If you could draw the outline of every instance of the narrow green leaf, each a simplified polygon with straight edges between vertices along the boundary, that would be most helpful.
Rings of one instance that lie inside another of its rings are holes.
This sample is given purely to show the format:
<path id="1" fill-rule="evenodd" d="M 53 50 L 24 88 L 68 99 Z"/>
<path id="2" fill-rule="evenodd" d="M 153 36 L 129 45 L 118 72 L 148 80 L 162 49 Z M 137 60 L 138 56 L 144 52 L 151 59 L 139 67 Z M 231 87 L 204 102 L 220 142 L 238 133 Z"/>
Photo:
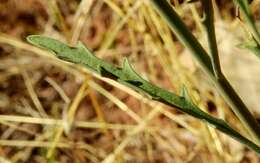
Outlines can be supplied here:
<path id="1" fill-rule="evenodd" d="M 249 41 L 251 42 L 246 42 L 239 45 L 238 46 L 238 47 L 247 49 L 254 53 L 256 56 L 260 58 L 260 46 L 254 41 Z"/>
<path id="2" fill-rule="evenodd" d="M 124 61 L 121 68 L 114 65 L 108 63 L 94 56 L 84 45 L 80 43 L 77 47 L 70 47 L 65 44 L 53 39 L 47 37 L 41 36 L 29 36 L 28 39 L 29 42 L 39 47 L 48 49 L 52 51 L 58 57 L 65 60 L 73 63 L 80 64 L 84 66 L 105 77 L 108 77 L 134 89 L 145 93 L 152 97 L 152 99 L 156 100 L 163 103 L 176 108 L 194 117 L 202 120 L 210 124 L 217 129 L 241 142 L 246 145 L 253 150 L 260 154 L 260 148 L 255 144 L 240 134 L 232 128 L 224 121 L 220 119 L 214 117 L 207 113 L 203 111 L 193 103 L 188 93 L 187 89 L 183 87 L 181 95 L 179 96 L 155 85 L 144 79 L 136 73 L 126 58 Z"/>

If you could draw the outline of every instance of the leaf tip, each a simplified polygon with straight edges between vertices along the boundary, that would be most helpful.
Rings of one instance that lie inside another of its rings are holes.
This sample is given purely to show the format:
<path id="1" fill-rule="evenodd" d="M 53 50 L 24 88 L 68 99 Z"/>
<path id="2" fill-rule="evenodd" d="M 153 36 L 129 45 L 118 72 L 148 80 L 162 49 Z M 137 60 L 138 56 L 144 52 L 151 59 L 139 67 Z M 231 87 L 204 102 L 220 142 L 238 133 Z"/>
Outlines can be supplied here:
<path id="1" fill-rule="evenodd" d="M 26 38 L 28 42 L 35 45 L 36 44 L 37 46 L 40 40 L 41 40 L 42 36 L 38 35 L 28 35 L 30 36 L 26 36 L 28 37 Z"/>
<path id="2" fill-rule="evenodd" d="M 185 98 L 185 100 L 190 101 L 188 102 L 193 103 L 192 100 L 192 99 L 188 91 L 186 86 L 184 85 L 182 85 L 180 95 L 181 96 Z"/>
<path id="3" fill-rule="evenodd" d="M 180 96 L 184 97 L 188 94 L 187 89 L 185 85 L 182 85 L 181 88 L 180 92 Z"/>
<path id="4" fill-rule="evenodd" d="M 124 56 L 123 61 L 122 67 L 124 68 L 125 67 L 129 67 L 130 65 L 130 64 L 127 58 L 125 57 Z"/>
<path id="5" fill-rule="evenodd" d="M 256 55 L 256 56 L 260 58 L 260 46 L 257 42 L 253 41 L 248 41 L 250 42 L 245 42 L 237 45 L 237 47 L 244 49 L 247 49 Z"/>

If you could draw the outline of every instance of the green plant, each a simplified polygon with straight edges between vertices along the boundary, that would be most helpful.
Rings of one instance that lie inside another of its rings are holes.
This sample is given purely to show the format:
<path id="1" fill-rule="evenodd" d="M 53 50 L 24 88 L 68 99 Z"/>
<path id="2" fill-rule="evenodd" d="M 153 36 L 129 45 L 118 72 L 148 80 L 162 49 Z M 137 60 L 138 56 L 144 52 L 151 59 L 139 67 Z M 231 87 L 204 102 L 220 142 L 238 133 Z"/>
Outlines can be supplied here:
<path id="1" fill-rule="evenodd" d="M 96 57 L 81 43 L 76 47 L 70 47 L 65 44 L 53 39 L 46 37 L 33 35 L 28 37 L 29 42 L 37 46 L 48 49 L 55 53 L 59 59 L 74 63 L 80 64 L 101 75 L 102 76 L 110 78 L 128 86 L 138 91 L 144 92 L 153 99 L 174 107 L 192 116 L 207 122 L 222 132 L 234 138 L 247 146 L 259 154 L 260 154 L 260 147 L 256 145 L 260 143 L 260 127 L 243 102 L 226 79 L 221 70 L 216 42 L 214 24 L 214 14 L 211 0 L 202 0 L 205 13 L 205 18 L 203 23 L 207 32 L 210 52 L 208 54 L 188 29 L 178 15 L 166 0 L 149 0 L 155 7 L 160 15 L 165 18 L 172 30 L 183 44 L 190 50 L 205 71 L 210 77 L 218 89 L 251 135 L 254 139 L 256 143 L 244 137 L 231 127 L 223 120 L 214 117 L 203 111 L 198 107 L 194 103 L 190 97 L 185 87 L 184 86 L 179 96 L 154 85 L 140 77 L 132 68 L 127 59 L 124 60 L 122 67 L 118 67 L 108 63 Z M 259 50 L 258 33 L 250 12 L 247 1 L 243 1 L 235 0 L 243 12 L 247 23 L 248 23 L 255 41 L 254 49 Z"/>
<path id="2" fill-rule="evenodd" d="M 202 1 L 206 9 L 205 11 L 206 17 L 204 24 L 206 24 L 209 41 L 210 49 L 211 56 L 207 53 L 198 41 L 188 29 L 181 19 L 178 15 L 166 0 L 152 0 L 150 1 L 154 6 L 158 12 L 166 21 L 181 42 L 190 50 L 192 54 L 197 60 L 200 64 L 204 70 L 210 77 L 222 95 L 240 120 L 243 124 L 247 130 L 258 144 L 260 144 L 260 128 L 258 124 L 249 110 L 237 94 L 230 84 L 221 71 L 218 61 L 218 55 L 216 45 L 214 29 L 213 22 L 213 15 L 212 4 L 211 0 L 204 0 Z M 246 19 L 253 32 L 257 40 L 258 37 L 258 32 L 255 26 L 252 16 L 249 16 L 250 11 L 247 4 L 249 3 L 245 0 L 235 0 L 240 7 L 244 14 L 248 19 Z"/>
<path id="3" fill-rule="evenodd" d="M 231 127 L 224 121 L 220 119 L 214 117 L 205 112 L 204 112 L 195 105 L 189 95 L 185 87 L 184 86 L 179 96 L 175 94 L 156 86 L 149 82 L 145 80 L 137 74 L 129 63 L 127 59 L 124 59 L 122 67 L 118 67 L 114 65 L 108 63 L 96 57 L 80 42 L 77 47 L 70 47 L 65 44 L 53 39 L 47 37 L 41 36 L 33 35 L 28 37 L 28 41 L 33 44 L 39 47 L 48 49 L 56 54 L 57 57 L 63 60 L 74 63 L 80 64 L 97 73 L 104 77 L 107 77 L 132 88 L 138 91 L 143 92 L 149 96 L 154 100 L 159 101 L 168 105 L 173 106 L 186 113 L 192 116 L 207 122 L 222 132 L 234 138 L 242 143 L 246 145 L 253 150 L 260 154 L 260 148 L 256 144 L 244 137 Z"/>
<path id="4" fill-rule="evenodd" d="M 260 57 L 260 33 L 255 22 L 249 6 L 249 4 L 247 0 L 234 0 L 235 4 L 237 4 L 239 7 L 247 25 L 251 33 L 253 39 L 251 40 L 253 41 L 246 42 L 239 45 L 239 47 L 248 49 L 249 50 L 253 52 L 256 56 Z"/>
<path id="5" fill-rule="evenodd" d="M 247 25 L 254 39 L 257 43 L 259 46 L 260 42 L 260 34 L 258 30 L 255 22 L 251 11 L 249 5 L 248 0 L 234 0 L 235 4 L 238 5 Z"/>

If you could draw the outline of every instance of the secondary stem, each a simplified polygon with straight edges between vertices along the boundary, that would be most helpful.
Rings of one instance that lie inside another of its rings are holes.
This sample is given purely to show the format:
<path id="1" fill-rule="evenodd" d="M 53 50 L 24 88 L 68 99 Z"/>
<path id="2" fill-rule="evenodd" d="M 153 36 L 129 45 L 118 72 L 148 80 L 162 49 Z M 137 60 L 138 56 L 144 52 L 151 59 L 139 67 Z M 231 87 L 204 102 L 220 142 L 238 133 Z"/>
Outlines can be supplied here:
<path id="1" fill-rule="evenodd" d="M 211 64 L 209 56 L 198 41 L 188 29 L 181 19 L 171 6 L 166 0 L 149 0 L 154 6 L 157 10 L 159 14 L 163 17 L 181 42 L 189 49 L 205 71 L 210 77 L 221 93 L 224 98 L 231 107 L 234 112 L 248 131 L 253 137 L 258 145 L 260 142 L 260 127 L 254 117 L 232 87 L 224 76 L 225 75 L 221 75 L 219 79 L 216 78 L 214 74 L 214 70 Z"/>
<path id="2" fill-rule="evenodd" d="M 234 2 L 238 5 L 243 16 L 248 27 L 258 44 L 260 44 L 260 32 L 258 30 L 253 17 L 251 10 L 250 11 L 248 0 L 234 0 Z"/>
<path id="3" fill-rule="evenodd" d="M 200 1 L 202 2 L 205 14 L 205 18 L 203 22 L 204 26 L 206 30 L 209 47 L 209 51 L 211 55 L 211 62 L 213 66 L 215 77 L 218 78 L 220 77 L 222 73 L 220 64 L 219 60 L 219 56 L 218 51 L 216 37 L 215 33 L 214 20 L 214 11 L 213 7 L 212 0 L 204 0 Z"/>

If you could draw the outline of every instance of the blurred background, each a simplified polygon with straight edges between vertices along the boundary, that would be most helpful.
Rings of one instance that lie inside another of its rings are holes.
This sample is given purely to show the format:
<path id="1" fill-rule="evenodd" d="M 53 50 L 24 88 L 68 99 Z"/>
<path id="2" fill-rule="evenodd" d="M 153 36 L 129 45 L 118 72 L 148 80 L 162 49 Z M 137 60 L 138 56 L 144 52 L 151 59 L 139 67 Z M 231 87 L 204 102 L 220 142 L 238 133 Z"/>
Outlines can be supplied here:
<path id="1" fill-rule="evenodd" d="M 55 38 L 74 46 L 80 41 L 93 51 L 95 55 L 113 64 L 120 65 L 123 57 L 127 57 L 141 76 L 159 86 L 178 94 L 182 85 L 186 85 L 197 105 L 204 110 L 215 116 L 226 120 L 233 127 L 245 135 L 245 131 L 238 120 L 204 73 L 192 58 L 188 51 L 181 45 L 164 21 L 155 11 L 147 0 L 0 0 L 0 163 L 32 163 L 57 162 L 64 163 L 71 162 L 75 163 L 94 162 L 145 162 L 196 163 L 210 162 L 215 163 L 259 163 L 260 159 L 252 152 L 236 141 L 220 133 L 213 128 L 191 117 L 165 105 L 154 102 L 142 95 L 113 81 L 98 76 L 79 66 L 70 64 L 57 59 L 50 53 L 26 43 L 26 36 L 33 34 L 40 34 Z M 215 0 L 214 5 L 216 30 L 222 68 L 227 77 L 259 121 L 260 119 L 259 101 L 260 97 L 260 60 L 248 50 L 239 49 L 237 45 L 249 39 L 248 31 L 240 18 L 237 7 L 230 0 Z M 185 23 L 202 44 L 207 48 L 207 43 L 204 30 L 201 23 L 202 12 L 200 2 L 190 3 L 184 1 L 172 0 L 172 4 Z M 257 22 L 260 23 L 260 0 L 252 0 L 251 8 Z"/>

